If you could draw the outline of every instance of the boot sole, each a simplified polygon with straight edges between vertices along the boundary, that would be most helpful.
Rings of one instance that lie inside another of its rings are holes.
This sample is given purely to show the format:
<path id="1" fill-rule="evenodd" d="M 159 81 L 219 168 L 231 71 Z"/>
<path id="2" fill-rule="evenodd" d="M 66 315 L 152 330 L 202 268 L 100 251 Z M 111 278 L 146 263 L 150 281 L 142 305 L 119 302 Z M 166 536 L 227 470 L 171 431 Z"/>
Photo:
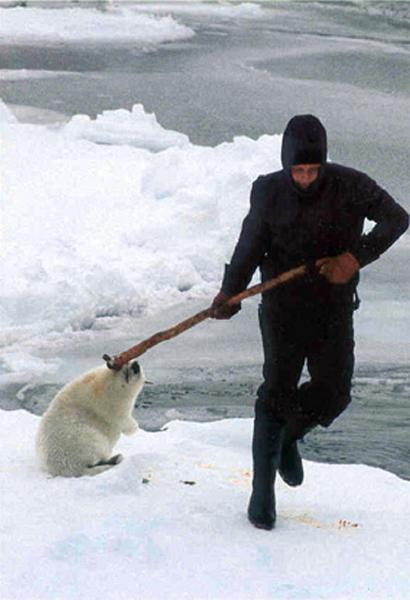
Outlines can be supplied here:
<path id="1" fill-rule="evenodd" d="M 296 481 L 289 480 L 285 477 L 281 471 L 279 469 L 279 474 L 282 479 L 285 483 L 291 487 L 296 487 L 300 486 L 303 482 L 303 478 L 299 482 L 299 480 L 295 482 Z"/>
<path id="2" fill-rule="evenodd" d="M 256 528 L 269 531 L 273 529 L 275 525 L 275 521 L 272 521 L 272 523 L 265 523 L 252 519 L 248 514 L 248 519 L 251 524 Z"/>

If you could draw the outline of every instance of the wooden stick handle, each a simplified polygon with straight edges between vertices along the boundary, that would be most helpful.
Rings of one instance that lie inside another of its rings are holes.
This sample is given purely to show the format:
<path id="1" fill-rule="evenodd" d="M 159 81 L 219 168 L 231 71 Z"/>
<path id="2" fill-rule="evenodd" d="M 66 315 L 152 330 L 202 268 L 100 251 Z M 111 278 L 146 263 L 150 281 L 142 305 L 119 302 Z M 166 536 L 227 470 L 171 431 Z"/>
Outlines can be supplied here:
<path id="1" fill-rule="evenodd" d="M 115 370 L 120 370 L 122 366 L 131 360 L 138 357 L 154 346 L 162 342 L 173 338 L 210 317 L 211 311 L 211 307 L 201 311 L 189 318 L 164 331 L 158 332 L 134 346 L 112 358 L 108 355 L 104 353 L 103 358 L 106 362 L 108 367 Z M 307 271 L 306 264 L 283 273 L 276 277 L 265 282 L 251 287 L 231 297 L 226 303 L 231 306 L 239 304 L 242 300 L 267 291 L 298 277 L 304 275 Z"/>

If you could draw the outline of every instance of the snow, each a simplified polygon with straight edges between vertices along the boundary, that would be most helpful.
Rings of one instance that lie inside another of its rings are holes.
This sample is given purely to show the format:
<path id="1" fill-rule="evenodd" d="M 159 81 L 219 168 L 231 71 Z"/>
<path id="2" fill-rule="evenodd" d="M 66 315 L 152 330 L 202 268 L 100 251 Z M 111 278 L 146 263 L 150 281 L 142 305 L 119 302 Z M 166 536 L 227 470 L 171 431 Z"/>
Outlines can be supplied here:
<path id="1" fill-rule="evenodd" d="M 3 435 L 0 476 L 2 489 L 0 527 L 2 564 L 0 596 L 5 600 L 129 599 L 188 598 L 197 600 L 304 599 L 403 599 L 409 597 L 410 563 L 408 549 L 409 527 L 408 523 L 409 483 L 381 470 L 360 465 L 334 465 L 305 462 L 305 483 L 300 488 L 290 488 L 280 481 L 276 484 L 278 517 L 276 528 L 271 533 L 255 529 L 246 520 L 246 510 L 251 484 L 250 446 L 252 419 L 236 419 L 204 424 L 172 421 L 161 432 L 151 433 L 140 430 L 135 436 L 121 439 L 116 449 L 124 454 L 125 460 L 113 469 L 95 477 L 75 479 L 51 478 L 37 468 L 34 453 L 34 437 L 40 419 L 23 411 L 0 411 L 0 422 Z"/>
<path id="2" fill-rule="evenodd" d="M 41 375 L 37 354 L 39 346 L 49 346 L 74 332 L 118 328 L 120 318 L 144 316 L 178 303 L 200 298 L 207 304 L 219 285 L 224 264 L 230 255 L 243 217 L 247 210 L 251 183 L 258 174 L 279 167 L 280 136 L 264 136 L 257 140 L 242 137 L 213 148 L 192 145 L 185 135 L 163 129 L 154 116 L 146 113 L 140 105 L 132 110 L 107 111 L 94 121 L 85 116 L 74 117 L 68 125 L 59 128 L 9 122 L 11 113 L 4 107 L 0 132 L 2 143 L 1 165 L 3 195 L 1 209 L 0 251 L 2 256 L 0 275 L 4 283 L 0 308 L 0 342 L 3 371 L 6 378 L 18 372 L 24 363 L 39 366 L 35 373 Z"/>
<path id="3" fill-rule="evenodd" d="M 83 42 L 89 43 L 102 42 L 107 43 L 112 42 L 133 43 L 140 47 L 189 38 L 195 35 L 192 29 L 178 22 L 170 16 L 157 16 L 150 14 L 142 14 L 123 8 L 116 7 L 102 11 L 96 9 L 74 8 L 65 8 L 61 10 L 42 8 L 0 8 L 0 43 L 26 44 L 30 43 Z"/>
<path id="4" fill-rule="evenodd" d="M 154 114 L 147 114 L 142 105 L 138 104 L 133 106 L 131 111 L 123 109 L 105 111 L 94 120 L 86 115 L 75 115 L 62 131 L 69 136 L 78 139 L 86 139 L 98 143 L 137 146 L 154 151 L 164 150 L 172 146 L 179 147 L 189 144 L 189 138 L 184 134 L 164 129 L 158 122 Z"/>

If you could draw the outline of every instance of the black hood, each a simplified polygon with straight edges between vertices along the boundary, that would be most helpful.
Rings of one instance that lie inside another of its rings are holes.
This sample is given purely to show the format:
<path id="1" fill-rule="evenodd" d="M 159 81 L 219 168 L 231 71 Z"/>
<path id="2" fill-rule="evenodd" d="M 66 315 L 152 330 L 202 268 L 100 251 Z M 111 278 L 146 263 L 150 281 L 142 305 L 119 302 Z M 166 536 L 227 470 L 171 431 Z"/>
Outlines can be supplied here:
<path id="1" fill-rule="evenodd" d="M 289 169 L 292 165 L 303 164 L 322 164 L 326 163 L 327 155 L 327 138 L 326 131 L 319 119 L 312 115 L 297 115 L 291 119 L 287 125 L 283 136 L 281 158 L 284 169 Z"/>

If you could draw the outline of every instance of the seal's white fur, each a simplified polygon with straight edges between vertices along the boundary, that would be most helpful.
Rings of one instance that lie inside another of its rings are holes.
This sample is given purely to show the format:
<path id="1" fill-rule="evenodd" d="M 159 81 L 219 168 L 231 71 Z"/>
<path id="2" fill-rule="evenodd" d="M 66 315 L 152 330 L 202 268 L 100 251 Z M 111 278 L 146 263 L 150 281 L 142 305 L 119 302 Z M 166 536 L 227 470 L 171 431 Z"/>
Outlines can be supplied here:
<path id="1" fill-rule="evenodd" d="M 142 368 L 135 361 L 124 366 L 120 371 L 111 370 L 105 365 L 84 374 L 68 384 L 55 396 L 41 420 L 36 440 L 36 450 L 42 467 L 54 476 L 78 477 L 84 475 L 94 475 L 110 468 L 122 460 L 122 455 L 112 456 L 111 452 L 121 433 L 130 435 L 137 431 L 138 425 L 131 415 L 136 398 L 144 385 L 145 378 Z"/>

